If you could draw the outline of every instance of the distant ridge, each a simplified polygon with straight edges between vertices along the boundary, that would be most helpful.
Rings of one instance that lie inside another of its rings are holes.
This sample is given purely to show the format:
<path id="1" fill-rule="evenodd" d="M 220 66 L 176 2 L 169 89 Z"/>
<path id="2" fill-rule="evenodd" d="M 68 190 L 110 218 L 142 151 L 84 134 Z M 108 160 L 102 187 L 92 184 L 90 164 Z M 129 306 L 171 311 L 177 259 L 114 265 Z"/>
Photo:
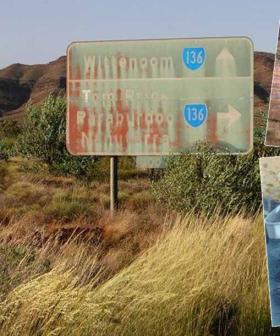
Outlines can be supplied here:
<path id="1" fill-rule="evenodd" d="M 49 94 L 58 95 L 65 95 L 66 81 L 66 56 L 63 56 L 47 64 L 25 65 L 17 63 L 0 70 L 0 117 L 17 119 L 22 117 L 27 103 L 40 104 Z M 270 53 L 260 52 L 255 52 L 254 58 L 255 92 L 255 120 L 257 124 L 261 122 L 258 111 L 266 109 L 269 99 L 274 61 L 274 55 Z"/>
<path id="2" fill-rule="evenodd" d="M 49 94 L 58 95 L 64 95 L 66 86 L 66 57 L 63 56 L 47 64 L 25 65 L 17 63 L 0 70 L 0 116 L 4 117 L 21 118 L 24 112 L 26 104 L 29 103 L 40 104 Z"/>

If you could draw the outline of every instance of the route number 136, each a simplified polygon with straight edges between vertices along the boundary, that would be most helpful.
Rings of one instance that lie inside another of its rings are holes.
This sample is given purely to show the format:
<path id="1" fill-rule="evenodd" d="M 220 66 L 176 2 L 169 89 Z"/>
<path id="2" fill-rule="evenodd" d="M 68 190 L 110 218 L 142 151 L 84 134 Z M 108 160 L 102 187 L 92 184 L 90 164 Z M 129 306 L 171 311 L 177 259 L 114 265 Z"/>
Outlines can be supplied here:
<path id="1" fill-rule="evenodd" d="M 204 123 L 207 118 L 208 112 L 207 105 L 205 104 L 186 104 L 183 111 L 184 115 L 184 119 L 186 123 L 192 127 L 196 128 L 200 126 Z"/>
<path id="2" fill-rule="evenodd" d="M 191 70 L 198 70 L 203 64 L 204 66 L 206 56 L 205 49 L 203 48 L 185 48 L 183 51 L 183 61 L 186 67 L 190 69 Z"/>

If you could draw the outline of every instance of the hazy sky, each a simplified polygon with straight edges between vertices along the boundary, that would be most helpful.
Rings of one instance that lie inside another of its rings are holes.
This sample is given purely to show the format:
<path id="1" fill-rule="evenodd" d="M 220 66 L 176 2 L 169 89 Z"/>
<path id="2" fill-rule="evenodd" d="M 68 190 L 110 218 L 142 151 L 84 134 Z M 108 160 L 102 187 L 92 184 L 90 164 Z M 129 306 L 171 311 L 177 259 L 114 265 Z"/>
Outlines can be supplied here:
<path id="1" fill-rule="evenodd" d="M 190 0 L 174 0 L 170 1 L 158 0 L 98 0 L 0 0 L 0 68 L 16 62 L 28 64 L 45 63 L 65 54 L 67 46 L 71 41 L 113 39 L 161 38 L 168 37 L 194 37 L 247 35 L 252 38 L 255 44 L 255 50 L 275 52 L 280 14 L 280 0 Z"/>

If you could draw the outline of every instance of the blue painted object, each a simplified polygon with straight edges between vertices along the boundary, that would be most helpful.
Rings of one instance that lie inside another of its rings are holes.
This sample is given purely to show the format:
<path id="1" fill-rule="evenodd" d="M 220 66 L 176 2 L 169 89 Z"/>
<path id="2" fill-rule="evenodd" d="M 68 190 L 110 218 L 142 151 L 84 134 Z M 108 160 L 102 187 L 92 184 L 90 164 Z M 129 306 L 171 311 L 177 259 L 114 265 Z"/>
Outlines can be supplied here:
<path id="1" fill-rule="evenodd" d="M 194 128 L 196 128 L 200 126 L 206 121 L 208 114 L 208 109 L 206 104 L 186 104 L 184 108 L 184 119 L 187 124 Z"/>
<path id="2" fill-rule="evenodd" d="M 183 59 L 184 63 L 188 69 L 193 70 L 193 71 L 197 70 L 203 66 L 205 62 L 206 56 L 206 54 L 205 49 L 200 47 L 201 48 L 185 48 L 183 51 Z"/>

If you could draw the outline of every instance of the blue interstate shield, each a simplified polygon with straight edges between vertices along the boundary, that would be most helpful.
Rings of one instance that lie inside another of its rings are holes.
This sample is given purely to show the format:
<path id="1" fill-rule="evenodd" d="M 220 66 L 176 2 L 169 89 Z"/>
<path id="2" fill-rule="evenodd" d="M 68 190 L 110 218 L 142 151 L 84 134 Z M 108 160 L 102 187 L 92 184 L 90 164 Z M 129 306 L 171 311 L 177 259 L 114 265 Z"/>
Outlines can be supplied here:
<path id="1" fill-rule="evenodd" d="M 205 49 L 200 47 L 198 48 L 185 48 L 183 51 L 182 58 L 183 56 L 183 61 L 186 67 L 193 71 L 197 70 L 204 65 L 206 56 Z"/>
<path id="2" fill-rule="evenodd" d="M 206 104 L 200 104 L 186 104 L 184 107 L 184 112 L 183 110 L 184 118 L 186 124 L 192 126 L 190 127 L 196 128 L 202 125 L 207 119 L 208 113 L 208 109 Z"/>

